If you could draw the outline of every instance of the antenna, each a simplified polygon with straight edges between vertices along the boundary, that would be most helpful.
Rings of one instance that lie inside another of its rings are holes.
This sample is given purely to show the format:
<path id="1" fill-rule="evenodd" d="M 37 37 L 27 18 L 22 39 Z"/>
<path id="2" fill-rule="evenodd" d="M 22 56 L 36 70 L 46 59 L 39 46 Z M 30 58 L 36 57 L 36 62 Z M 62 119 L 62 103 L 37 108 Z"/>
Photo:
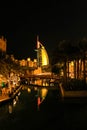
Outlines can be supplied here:
<path id="1" fill-rule="evenodd" d="M 39 51 L 40 46 L 39 41 L 39 36 L 37 34 L 37 62 L 38 68 L 40 66 L 39 55 L 40 51 L 39 53 L 40 49 Z"/>
<path id="2" fill-rule="evenodd" d="M 37 49 L 40 47 L 39 42 L 39 36 L 37 34 Z"/>

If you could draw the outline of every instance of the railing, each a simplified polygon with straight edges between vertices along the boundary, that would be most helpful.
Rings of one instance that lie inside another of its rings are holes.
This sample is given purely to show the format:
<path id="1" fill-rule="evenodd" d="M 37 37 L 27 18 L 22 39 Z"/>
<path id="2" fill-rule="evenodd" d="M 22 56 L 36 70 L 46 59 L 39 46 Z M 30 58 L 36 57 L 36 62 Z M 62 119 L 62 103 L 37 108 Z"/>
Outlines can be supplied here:
<path id="1" fill-rule="evenodd" d="M 25 76 L 21 76 L 21 78 L 34 78 L 47 79 L 60 79 L 60 77 L 56 75 L 23 75 Z"/>

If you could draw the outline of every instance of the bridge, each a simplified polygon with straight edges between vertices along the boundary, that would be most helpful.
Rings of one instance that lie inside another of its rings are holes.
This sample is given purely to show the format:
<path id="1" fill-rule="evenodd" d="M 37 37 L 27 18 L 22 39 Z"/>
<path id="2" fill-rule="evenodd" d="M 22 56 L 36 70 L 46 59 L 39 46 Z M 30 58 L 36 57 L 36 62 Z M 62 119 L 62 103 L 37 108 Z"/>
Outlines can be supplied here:
<path id="1" fill-rule="evenodd" d="M 33 78 L 46 79 L 60 79 L 59 76 L 55 75 L 52 74 L 48 75 L 45 73 L 43 74 L 36 74 L 32 75 L 34 74 L 30 75 L 25 75 L 21 77 L 29 78 Z"/>
<path id="2" fill-rule="evenodd" d="M 23 77 L 22 78 L 27 81 L 28 87 L 30 87 L 32 89 L 39 88 L 37 89 L 47 88 L 48 90 L 52 89 L 53 90 L 58 90 L 59 93 L 62 98 L 80 98 L 78 97 L 83 98 L 85 98 L 83 97 L 87 98 L 87 90 L 82 89 L 84 90 L 69 90 L 67 91 L 62 84 L 62 78 L 59 77 L 55 75 L 27 75 Z"/>
<path id="3" fill-rule="evenodd" d="M 22 83 L 28 85 L 28 86 L 30 89 L 34 89 L 38 88 L 39 89 L 46 88 L 50 90 L 58 90 L 61 94 L 61 90 L 60 86 L 61 80 L 58 76 L 54 75 L 50 74 L 52 75 L 48 75 L 42 74 L 44 75 L 40 74 L 42 75 L 26 75 L 22 77 L 21 76 L 22 82 Z"/>

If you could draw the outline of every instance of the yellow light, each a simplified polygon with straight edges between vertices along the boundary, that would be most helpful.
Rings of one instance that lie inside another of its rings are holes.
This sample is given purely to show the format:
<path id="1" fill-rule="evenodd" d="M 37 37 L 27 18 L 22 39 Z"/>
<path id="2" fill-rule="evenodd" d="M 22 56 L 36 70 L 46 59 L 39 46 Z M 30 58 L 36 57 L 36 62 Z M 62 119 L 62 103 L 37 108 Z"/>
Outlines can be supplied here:
<path id="1" fill-rule="evenodd" d="M 30 58 L 27 58 L 27 61 L 30 61 Z"/>
<path id="2" fill-rule="evenodd" d="M 41 96 L 43 100 L 46 96 L 48 91 L 46 88 L 42 88 L 44 89 L 41 89 Z"/>
<path id="3" fill-rule="evenodd" d="M 49 63 L 49 61 L 47 53 L 45 49 L 43 47 L 42 49 L 42 65 L 48 65 Z"/>
<path id="4" fill-rule="evenodd" d="M 30 94 L 31 90 L 29 87 L 27 90 Z"/>

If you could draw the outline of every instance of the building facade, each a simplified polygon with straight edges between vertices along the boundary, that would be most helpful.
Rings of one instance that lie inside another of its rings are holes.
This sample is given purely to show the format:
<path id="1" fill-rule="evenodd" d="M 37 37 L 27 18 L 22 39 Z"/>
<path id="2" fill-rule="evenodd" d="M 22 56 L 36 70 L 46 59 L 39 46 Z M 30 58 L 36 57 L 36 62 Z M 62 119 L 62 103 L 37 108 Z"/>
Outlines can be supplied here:
<path id="1" fill-rule="evenodd" d="M 6 38 L 5 40 L 3 36 L 1 37 L 0 38 L 0 49 L 2 52 L 6 52 L 7 43 Z"/>

